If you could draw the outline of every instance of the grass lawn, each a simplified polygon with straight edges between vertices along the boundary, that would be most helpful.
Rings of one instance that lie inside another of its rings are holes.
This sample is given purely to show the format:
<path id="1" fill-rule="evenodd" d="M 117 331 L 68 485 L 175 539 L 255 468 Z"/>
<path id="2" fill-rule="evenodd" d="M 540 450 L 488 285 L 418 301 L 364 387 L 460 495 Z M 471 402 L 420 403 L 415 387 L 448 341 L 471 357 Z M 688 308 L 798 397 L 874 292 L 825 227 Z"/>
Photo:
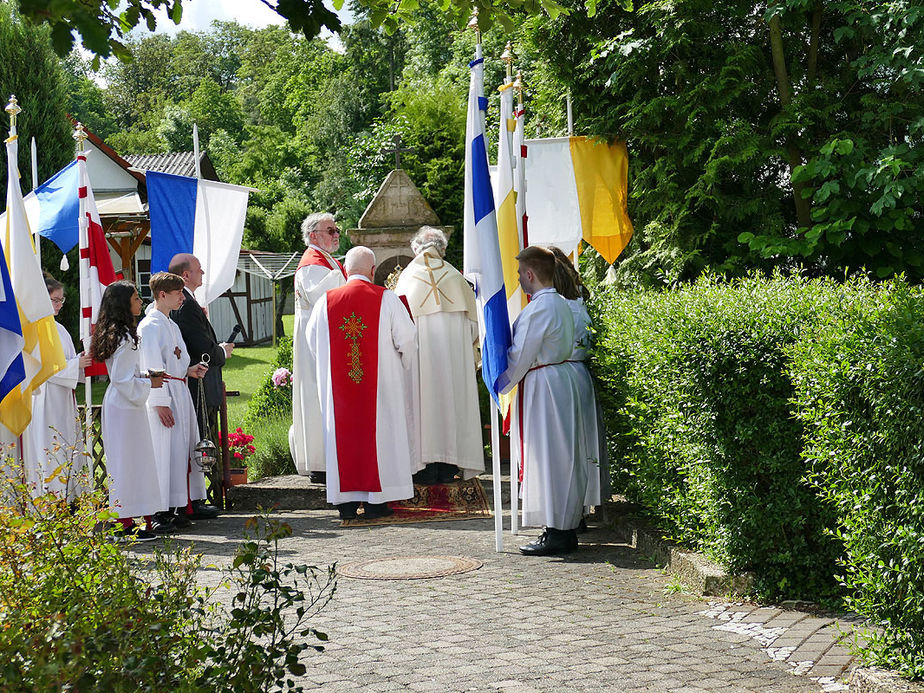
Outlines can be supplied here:
<path id="1" fill-rule="evenodd" d="M 229 391 L 238 390 L 241 396 L 227 398 L 229 425 L 232 429 L 240 425 L 245 414 L 248 401 L 265 376 L 269 373 L 275 352 L 275 347 L 267 345 L 252 347 L 236 347 L 232 356 L 226 363 L 222 370 L 223 378 Z M 94 383 L 92 392 L 94 404 L 101 404 L 107 383 Z M 293 326 L 294 315 L 284 315 L 283 320 L 286 335 L 291 335 Z M 77 391 L 78 402 L 84 402 L 83 387 L 81 383 Z"/>

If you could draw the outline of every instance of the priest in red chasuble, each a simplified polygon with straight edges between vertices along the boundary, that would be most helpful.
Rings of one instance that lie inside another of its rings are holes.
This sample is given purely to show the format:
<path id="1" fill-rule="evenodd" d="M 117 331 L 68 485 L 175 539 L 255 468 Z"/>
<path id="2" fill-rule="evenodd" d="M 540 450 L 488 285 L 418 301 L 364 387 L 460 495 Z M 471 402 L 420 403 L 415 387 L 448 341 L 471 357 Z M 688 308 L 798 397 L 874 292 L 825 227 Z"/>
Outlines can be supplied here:
<path id="1" fill-rule="evenodd" d="M 302 233 L 306 248 L 294 276 L 295 308 L 293 338 L 293 421 L 289 431 L 290 449 L 298 474 L 310 475 L 312 482 L 323 483 L 325 471 L 322 426 L 314 360 L 309 354 L 307 346 L 307 324 L 313 308 L 328 290 L 342 286 L 346 281 L 345 270 L 332 254 L 339 248 L 340 232 L 333 215 L 328 213 L 313 213 L 302 222 Z"/>
<path id="2" fill-rule="evenodd" d="M 416 383 L 416 328 L 407 310 L 396 294 L 372 283 L 375 267 L 375 256 L 367 247 L 357 246 L 348 251 L 344 264 L 348 279 L 344 286 L 327 291 L 311 312 L 307 328 L 308 349 L 316 367 L 327 475 L 327 501 L 337 506 L 342 518 L 354 518 L 361 502 L 365 503 L 365 517 L 381 517 L 391 513 L 386 502 L 411 498 L 414 494 L 412 475 L 419 468 Z"/>

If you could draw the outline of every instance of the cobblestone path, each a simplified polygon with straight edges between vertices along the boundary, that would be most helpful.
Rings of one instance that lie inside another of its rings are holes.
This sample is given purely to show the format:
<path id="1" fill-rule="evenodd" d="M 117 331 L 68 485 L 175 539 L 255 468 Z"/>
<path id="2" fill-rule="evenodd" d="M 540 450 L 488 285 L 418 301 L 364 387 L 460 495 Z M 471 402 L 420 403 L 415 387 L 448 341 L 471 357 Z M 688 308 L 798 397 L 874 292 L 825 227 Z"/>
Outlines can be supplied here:
<path id="1" fill-rule="evenodd" d="M 838 643 L 836 624 L 804 613 L 691 596 L 609 529 L 595 528 L 582 536 L 582 550 L 568 558 L 525 558 L 515 548 L 538 532 L 531 530 L 518 538 L 505 534 L 505 552 L 494 552 L 493 519 L 342 529 L 333 510 L 280 512 L 295 534 L 282 542 L 285 560 L 323 566 L 398 556 L 460 555 L 483 561 L 481 569 L 448 577 L 412 580 L 365 580 L 341 577 L 333 601 L 312 624 L 331 637 L 325 653 L 307 655 L 306 687 L 332 691 L 400 691 L 529 693 L 535 691 L 669 691 L 778 692 L 847 690 L 839 680 L 851 658 Z M 204 563 L 224 564 L 232 554 L 248 514 L 229 513 L 211 522 L 201 522 L 180 540 L 191 540 L 204 555 Z M 204 571 L 205 582 L 216 572 Z"/>

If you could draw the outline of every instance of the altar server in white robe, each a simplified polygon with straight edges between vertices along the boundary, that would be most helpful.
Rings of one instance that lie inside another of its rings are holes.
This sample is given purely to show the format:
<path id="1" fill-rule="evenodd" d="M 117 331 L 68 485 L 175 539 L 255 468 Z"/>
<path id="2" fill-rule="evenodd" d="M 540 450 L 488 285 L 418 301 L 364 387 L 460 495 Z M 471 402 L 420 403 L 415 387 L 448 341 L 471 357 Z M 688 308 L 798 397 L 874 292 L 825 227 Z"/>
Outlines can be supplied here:
<path id="1" fill-rule="evenodd" d="M 146 405 L 150 391 L 163 386 L 163 377 L 141 375 L 138 340 L 135 323 L 142 310 L 142 303 L 133 283 L 122 280 L 108 285 L 104 292 L 91 345 L 91 353 L 97 361 L 105 361 L 110 379 L 102 404 L 102 434 L 109 484 L 110 507 L 119 516 L 120 535 L 143 541 L 155 540 L 157 536 L 149 531 L 153 514 L 168 508 L 161 495 Z M 136 517 L 145 517 L 147 529 L 138 528 L 132 520 Z"/>
<path id="2" fill-rule="evenodd" d="M 191 460 L 199 435 L 195 411 L 186 378 L 201 379 L 208 370 L 205 364 L 190 365 L 190 358 L 180 329 L 169 316 L 170 312 L 179 309 L 185 299 L 183 277 L 166 272 L 153 274 L 149 284 L 154 301 L 139 325 L 141 369 L 165 371 L 163 388 L 151 390 L 146 404 L 153 443 L 161 496 L 166 500 L 169 509 L 155 514 L 152 524 L 154 531 L 167 532 L 188 527 L 192 524 L 186 515 L 192 513 L 192 501 L 206 499 L 205 474 Z"/>
<path id="3" fill-rule="evenodd" d="M 402 271 L 394 291 L 406 300 L 417 327 L 421 442 L 420 447 L 421 459 L 426 468 L 414 477 L 420 483 L 451 483 L 459 470 L 464 480 L 484 472 L 484 454 L 475 367 L 480 359 L 478 322 L 474 290 L 458 271 L 443 260 L 447 245 L 446 237 L 441 230 L 424 225 L 410 243 L 416 258 Z"/>
<path id="4" fill-rule="evenodd" d="M 558 247 L 549 247 L 556 259 L 556 268 L 554 278 L 554 287 L 567 302 L 571 309 L 575 327 L 573 352 L 567 363 L 575 370 L 581 393 L 581 426 L 585 440 L 588 469 L 587 485 L 584 502 L 585 512 L 589 512 L 591 507 L 600 505 L 604 493 L 609 493 L 610 486 L 606 444 L 601 410 L 596 398 L 593 380 L 586 362 L 592 339 L 590 330 L 591 320 L 584 301 L 590 297 L 570 259 Z"/>
<path id="5" fill-rule="evenodd" d="M 325 469 L 323 434 L 317 381 L 315 377 L 315 365 L 307 346 L 307 324 L 312 310 L 326 291 L 343 285 L 347 281 L 343 266 L 331 255 L 339 247 L 340 233 L 333 215 L 326 213 L 314 213 L 305 218 L 301 227 L 306 249 L 302 256 L 294 278 L 295 300 L 293 338 L 293 422 L 289 431 L 290 451 L 299 475 L 310 475 L 312 481 L 323 484 Z"/>
<path id="6" fill-rule="evenodd" d="M 24 460 L 27 481 L 33 486 L 35 496 L 50 492 L 71 501 L 89 489 L 89 481 L 86 477 L 88 465 L 84 450 L 74 391 L 81 377 L 82 370 L 92 362 L 88 354 L 76 352 L 72 338 L 64 326 L 55 322 L 66 359 L 66 369 L 55 374 L 33 393 L 31 422 L 23 436 Z M 45 281 L 53 307 L 57 316 L 65 302 L 63 284 L 46 274 Z"/>
<path id="7" fill-rule="evenodd" d="M 520 286 L 532 299 L 516 319 L 513 328 L 513 343 L 508 350 L 508 369 L 499 377 L 498 386 L 501 392 L 508 392 L 519 383 L 518 395 L 513 404 L 511 438 L 523 468 L 523 523 L 527 526 L 545 526 L 545 530 L 536 541 L 519 548 L 525 555 L 542 555 L 566 553 L 577 548 L 577 528 L 582 518 L 587 479 L 586 455 L 580 420 L 580 387 L 573 368 L 566 363 L 572 354 L 574 343 L 574 323 L 570 307 L 552 286 L 555 263 L 554 257 L 548 249 L 530 245 L 518 255 Z"/>
<path id="8" fill-rule="evenodd" d="M 375 267 L 375 256 L 367 247 L 356 246 L 347 253 L 345 264 L 349 279 L 344 286 L 327 292 L 319 301 L 308 321 L 308 348 L 315 363 L 319 388 L 327 474 L 327 501 L 337 506 L 343 520 L 355 517 L 361 501 L 367 518 L 387 516 L 392 512 L 386 502 L 411 498 L 413 494 L 412 474 L 419 465 L 416 442 L 420 433 L 414 428 L 413 371 L 416 359 L 416 330 L 408 311 L 396 294 L 372 283 Z"/>

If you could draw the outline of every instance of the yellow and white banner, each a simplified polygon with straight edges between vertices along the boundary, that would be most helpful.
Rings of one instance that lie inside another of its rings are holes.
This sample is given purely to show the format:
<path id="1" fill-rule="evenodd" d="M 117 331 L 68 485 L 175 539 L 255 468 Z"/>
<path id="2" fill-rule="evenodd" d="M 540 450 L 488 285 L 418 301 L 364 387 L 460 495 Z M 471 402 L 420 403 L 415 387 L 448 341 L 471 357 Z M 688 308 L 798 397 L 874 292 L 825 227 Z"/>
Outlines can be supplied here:
<path id="1" fill-rule="evenodd" d="M 64 369 L 66 363 L 54 317 L 54 313 L 38 259 L 35 254 L 32 235 L 27 218 L 19 181 L 17 138 L 14 134 L 6 142 L 8 162 L 8 182 L 6 223 L 0 235 L 14 293 L 18 306 L 24 342 L 22 355 L 25 369 L 25 379 L 0 402 L 0 421 L 13 435 L 20 436 L 32 418 L 32 392 L 54 374 Z"/>
<path id="2" fill-rule="evenodd" d="M 610 263 L 614 262 L 631 239 L 633 228 L 627 212 L 627 180 L 628 158 L 625 142 L 616 141 L 610 144 L 584 137 L 565 137 L 527 140 L 526 185 L 528 189 L 529 244 L 556 245 L 567 254 L 573 253 L 582 239 L 591 245 Z"/>

